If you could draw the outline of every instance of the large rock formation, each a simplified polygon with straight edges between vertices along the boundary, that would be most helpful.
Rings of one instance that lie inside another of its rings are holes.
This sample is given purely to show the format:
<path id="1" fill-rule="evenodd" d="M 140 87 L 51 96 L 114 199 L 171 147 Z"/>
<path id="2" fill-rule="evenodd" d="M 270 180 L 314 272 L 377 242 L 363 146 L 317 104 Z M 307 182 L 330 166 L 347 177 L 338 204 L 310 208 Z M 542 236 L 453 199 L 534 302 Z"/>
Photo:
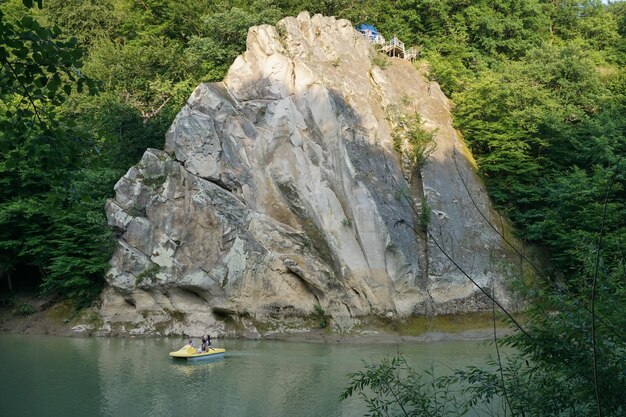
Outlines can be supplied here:
<path id="1" fill-rule="evenodd" d="M 107 206 L 108 221 L 122 233 L 108 273 L 101 311 L 104 332 L 155 334 L 221 332 L 257 334 L 271 329 L 285 331 L 317 326 L 322 315 L 335 329 L 348 330 L 369 316 L 393 317 L 466 312 L 491 308 L 489 302 L 449 258 L 505 304 L 509 303 L 505 283 L 514 268 L 511 255 L 477 209 L 490 219 L 495 217 L 485 193 L 474 172 L 471 158 L 451 124 L 450 104 L 435 82 L 430 82 L 408 62 L 391 58 L 384 69 L 372 63 L 381 61 L 369 44 L 346 20 L 305 14 L 281 20 L 276 27 L 265 25 L 249 29 L 246 52 L 235 60 L 223 82 L 199 85 L 176 118 L 167 135 L 165 150 L 147 149 L 141 161 L 116 183 L 116 196 Z M 411 124 L 420 125 L 415 114 L 421 115 L 421 131 L 433 132 L 436 148 L 422 168 L 411 160 L 407 137 Z M 430 214 L 430 222 L 419 218 Z M 501 228 L 502 220 L 491 221 Z"/>

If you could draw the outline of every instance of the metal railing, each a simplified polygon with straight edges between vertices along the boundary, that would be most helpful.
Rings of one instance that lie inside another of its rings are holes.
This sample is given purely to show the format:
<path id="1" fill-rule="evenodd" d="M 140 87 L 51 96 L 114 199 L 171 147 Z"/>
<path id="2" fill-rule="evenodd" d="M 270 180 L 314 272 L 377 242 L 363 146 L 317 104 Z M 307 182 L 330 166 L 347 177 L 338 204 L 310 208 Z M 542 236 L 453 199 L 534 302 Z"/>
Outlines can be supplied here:
<path id="1" fill-rule="evenodd" d="M 385 41 L 384 37 L 377 32 L 366 29 L 364 30 L 359 30 L 371 44 L 378 45 L 380 51 L 392 57 L 396 57 L 408 60 L 412 60 L 416 58 L 418 54 L 418 50 L 413 47 L 406 49 L 404 42 L 400 41 L 395 35 L 390 41 Z"/>

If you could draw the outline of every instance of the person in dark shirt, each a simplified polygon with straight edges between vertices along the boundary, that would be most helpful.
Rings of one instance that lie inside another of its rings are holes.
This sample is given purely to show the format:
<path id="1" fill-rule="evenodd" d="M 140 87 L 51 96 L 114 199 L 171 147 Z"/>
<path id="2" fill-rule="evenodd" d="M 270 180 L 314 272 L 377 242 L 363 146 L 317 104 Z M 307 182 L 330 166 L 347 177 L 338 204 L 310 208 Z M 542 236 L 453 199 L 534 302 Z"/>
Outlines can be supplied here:
<path id="1" fill-rule="evenodd" d="M 202 338 L 202 340 L 201 351 L 204 352 L 209 350 L 211 345 L 211 339 L 210 335 L 204 335 Z"/>

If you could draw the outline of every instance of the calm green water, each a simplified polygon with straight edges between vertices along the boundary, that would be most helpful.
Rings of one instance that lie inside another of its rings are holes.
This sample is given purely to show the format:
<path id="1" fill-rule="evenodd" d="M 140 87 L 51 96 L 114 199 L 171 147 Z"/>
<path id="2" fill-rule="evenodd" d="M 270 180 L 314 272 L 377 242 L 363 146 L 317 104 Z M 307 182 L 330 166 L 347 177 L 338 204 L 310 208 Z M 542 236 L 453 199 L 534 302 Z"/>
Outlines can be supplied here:
<path id="1" fill-rule="evenodd" d="M 492 347 L 480 342 L 454 341 L 392 345 L 309 344 L 262 341 L 216 341 L 215 346 L 228 349 L 224 359 L 211 362 L 178 362 L 168 357 L 167 352 L 179 349 L 184 344 L 182 339 L 135 339 L 67 338 L 48 336 L 0 334 L 0 416 L 166 416 L 291 417 L 362 416 L 367 409 L 358 397 L 340 403 L 337 398 L 348 382 L 347 373 L 362 369 L 363 361 L 372 362 L 402 352 L 413 367 L 427 369 L 433 365 L 443 373 L 450 367 L 481 364 L 494 353 Z"/>

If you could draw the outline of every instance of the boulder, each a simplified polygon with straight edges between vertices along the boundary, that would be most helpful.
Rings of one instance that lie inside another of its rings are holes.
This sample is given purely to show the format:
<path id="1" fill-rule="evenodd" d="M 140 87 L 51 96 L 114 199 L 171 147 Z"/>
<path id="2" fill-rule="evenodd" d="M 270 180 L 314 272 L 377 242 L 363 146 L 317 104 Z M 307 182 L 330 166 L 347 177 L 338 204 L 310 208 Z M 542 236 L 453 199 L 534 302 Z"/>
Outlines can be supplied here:
<path id="1" fill-rule="evenodd" d="M 437 84 L 409 62 L 392 58 L 384 70 L 374 64 L 375 51 L 349 21 L 303 13 L 296 18 L 285 18 L 275 26 L 262 25 L 249 29 L 246 52 L 235 60 L 223 82 L 197 86 L 169 129 L 164 150 L 148 149 L 140 162 L 115 185 L 116 196 L 107 205 L 108 222 L 122 232 L 107 278 L 108 284 L 100 312 L 106 328 L 146 334 L 194 333 L 261 334 L 265 328 L 296 331 L 320 324 L 316 316 L 322 308 L 335 330 L 349 330 L 368 317 L 401 318 L 418 314 L 449 314 L 490 309 L 490 303 L 467 277 L 496 295 L 503 305 L 514 306 L 506 284 L 517 268 L 512 251 L 504 246 L 500 235 L 506 225 L 494 211 L 475 171 L 473 159 L 451 124 L 450 103 Z M 407 157 L 412 145 L 396 139 L 417 113 L 421 129 L 432 133 L 434 147 L 423 165 L 417 166 Z"/>

